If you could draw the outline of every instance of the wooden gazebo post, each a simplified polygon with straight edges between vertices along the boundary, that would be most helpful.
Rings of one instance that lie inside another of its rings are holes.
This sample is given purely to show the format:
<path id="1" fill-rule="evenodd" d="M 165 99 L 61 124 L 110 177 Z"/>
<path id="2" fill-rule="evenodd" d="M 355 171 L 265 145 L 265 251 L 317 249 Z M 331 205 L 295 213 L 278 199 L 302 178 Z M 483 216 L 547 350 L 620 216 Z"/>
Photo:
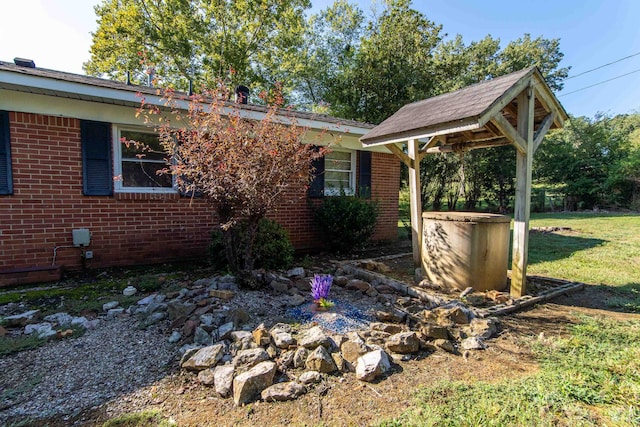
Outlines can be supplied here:
<path id="1" fill-rule="evenodd" d="M 535 100 L 532 86 L 530 86 L 517 96 L 517 131 L 525 142 L 525 151 L 518 149 L 516 153 L 516 185 L 514 215 L 513 246 L 512 255 L 511 296 L 520 297 L 526 294 L 526 272 L 528 259 L 528 245 L 532 175 L 534 119 L 534 104 Z"/>
<path id="2" fill-rule="evenodd" d="M 410 200 L 410 216 L 412 232 L 412 248 L 414 267 L 419 267 L 421 263 L 422 235 L 422 214 L 421 195 L 420 172 L 420 165 L 419 142 L 417 139 L 410 139 L 408 142 L 408 154 L 410 159 L 409 174 Z"/>

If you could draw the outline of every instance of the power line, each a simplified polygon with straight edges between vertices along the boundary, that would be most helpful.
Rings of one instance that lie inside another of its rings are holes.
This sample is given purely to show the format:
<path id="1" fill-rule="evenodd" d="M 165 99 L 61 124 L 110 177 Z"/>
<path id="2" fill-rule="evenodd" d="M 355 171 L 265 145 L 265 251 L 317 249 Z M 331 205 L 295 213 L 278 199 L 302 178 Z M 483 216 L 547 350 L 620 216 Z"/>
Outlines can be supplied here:
<path id="1" fill-rule="evenodd" d="M 586 74 L 591 72 L 605 67 L 622 61 L 631 58 L 635 56 L 640 55 L 640 52 L 638 52 L 633 54 L 619 59 L 609 63 L 604 64 L 595 68 L 588 70 L 572 76 L 566 78 L 565 80 L 567 80 Z"/>
<path id="2" fill-rule="evenodd" d="M 621 78 L 635 73 L 640 72 L 640 69 L 636 69 L 636 70 L 605 80 L 585 87 L 566 93 L 558 95 L 558 97 L 560 97 L 575 93 L 590 88 Z"/>

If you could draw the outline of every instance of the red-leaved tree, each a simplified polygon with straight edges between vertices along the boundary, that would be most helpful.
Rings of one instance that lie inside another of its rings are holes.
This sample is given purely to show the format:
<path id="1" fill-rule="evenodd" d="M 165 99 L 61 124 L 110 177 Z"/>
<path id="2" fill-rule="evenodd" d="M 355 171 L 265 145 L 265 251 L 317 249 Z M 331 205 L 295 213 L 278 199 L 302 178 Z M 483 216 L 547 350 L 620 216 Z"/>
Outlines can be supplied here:
<path id="1" fill-rule="evenodd" d="M 313 171 L 311 165 L 313 160 L 324 155 L 324 150 L 301 142 L 308 129 L 298 125 L 294 118 L 284 110 L 271 105 L 261 119 L 252 119 L 243 116 L 244 109 L 238 104 L 228 102 L 229 91 L 222 83 L 217 90 L 190 97 L 187 110 L 179 108 L 185 100 L 177 98 L 172 90 L 165 91 L 166 109 L 144 103 L 139 112 L 145 117 L 145 122 L 155 126 L 162 146 L 167 154 L 168 167 L 162 172 L 172 174 L 179 189 L 184 193 L 201 196 L 210 203 L 220 222 L 226 254 L 230 267 L 236 274 L 250 272 L 254 267 L 253 248 L 259 221 L 278 204 L 285 201 L 282 196 L 287 192 L 287 201 L 292 202 L 289 189 L 301 190 L 309 185 Z M 233 238 L 240 223 L 247 234 L 241 239 Z M 243 242 L 242 247 L 237 247 L 237 241 Z"/>

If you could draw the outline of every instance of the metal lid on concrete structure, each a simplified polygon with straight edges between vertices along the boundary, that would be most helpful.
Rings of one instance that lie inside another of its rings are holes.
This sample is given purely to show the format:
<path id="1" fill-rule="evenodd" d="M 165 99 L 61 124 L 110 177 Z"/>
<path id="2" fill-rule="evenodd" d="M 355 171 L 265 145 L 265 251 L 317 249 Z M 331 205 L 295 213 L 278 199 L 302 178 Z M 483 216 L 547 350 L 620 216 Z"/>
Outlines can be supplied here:
<path id="1" fill-rule="evenodd" d="M 458 211 L 442 212 L 437 212 L 433 211 L 431 212 L 423 212 L 422 217 L 424 219 L 459 222 L 468 222 L 491 223 L 511 223 L 511 216 L 479 212 L 462 212 Z"/>

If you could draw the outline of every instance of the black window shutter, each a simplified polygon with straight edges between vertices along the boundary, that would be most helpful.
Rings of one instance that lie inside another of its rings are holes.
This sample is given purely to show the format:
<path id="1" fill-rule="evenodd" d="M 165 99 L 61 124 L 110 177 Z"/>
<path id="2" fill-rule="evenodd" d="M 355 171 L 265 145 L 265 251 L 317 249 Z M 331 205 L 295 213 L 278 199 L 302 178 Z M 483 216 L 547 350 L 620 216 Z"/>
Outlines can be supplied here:
<path id="1" fill-rule="evenodd" d="M 310 197 L 318 198 L 323 197 L 324 193 L 324 176 L 325 166 L 324 157 L 321 157 L 312 161 L 311 165 L 314 170 L 313 179 L 310 185 L 308 193 Z"/>
<path id="2" fill-rule="evenodd" d="M 89 121 L 81 121 L 81 136 L 82 152 L 83 174 L 83 195 L 103 196 L 112 195 L 113 180 L 111 158 L 111 127 L 109 123 Z"/>
<path id="3" fill-rule="evenodd" d="M 371 183 L 372 175 L 371 171 L 372 167 L 372 153 L 367 151 L 358 151 L 359 174 L 358 179 L 358 194 L 360 197 L 371 198 Z"/>
<path id="4" fill-rule="evenodd" d="M 0 195 L 8 195 L 13 194 L 12 179 L 12 171 L 10 141 L 9 118 L 8 112 L 4 111 L 0 111 Z"/>

